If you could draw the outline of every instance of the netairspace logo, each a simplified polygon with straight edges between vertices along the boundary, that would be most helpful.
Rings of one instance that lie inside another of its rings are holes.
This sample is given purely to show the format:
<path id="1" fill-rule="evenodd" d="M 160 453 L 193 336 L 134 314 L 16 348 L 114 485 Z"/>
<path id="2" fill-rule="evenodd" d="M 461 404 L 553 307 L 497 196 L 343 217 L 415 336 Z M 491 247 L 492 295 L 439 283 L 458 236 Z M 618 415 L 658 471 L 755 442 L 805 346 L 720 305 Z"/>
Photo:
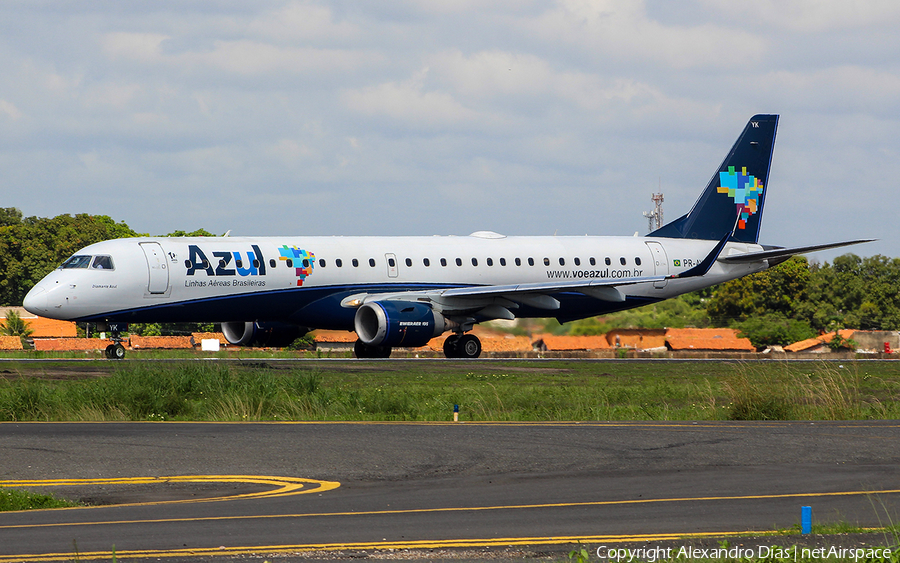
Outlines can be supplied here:
<path id="1" fill-rule="evenodd" d="M 658 561 L 670 559 L 773 559 L 781 561 L 793 561 L 813 559 L 824 559 L 848 561 L 891 560 L 892 552 L 891 548 L 847 548 L 840 546 L 818 547 L 804 547 L 794 546 L 787 548 L 779 546 L 770 546 L 763 545 L 754 547 L 737 546 L 733 547 L 703 548 L 691 546 L 672 547 L 614 548 L 603 546 L 597 547 L 596 554 L 598 558 L 605 561 L 654 563 Z"/>

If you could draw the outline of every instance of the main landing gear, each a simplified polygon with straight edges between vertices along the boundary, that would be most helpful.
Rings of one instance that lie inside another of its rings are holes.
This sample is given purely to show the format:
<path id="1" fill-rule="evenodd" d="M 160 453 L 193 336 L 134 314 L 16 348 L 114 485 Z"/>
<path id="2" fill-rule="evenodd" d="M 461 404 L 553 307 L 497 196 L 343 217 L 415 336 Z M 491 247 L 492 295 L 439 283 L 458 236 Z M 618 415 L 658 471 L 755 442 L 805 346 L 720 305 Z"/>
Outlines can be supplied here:
<path id="1" fill-rule="evenodd" d="M 482 346 L 480 341 L 475 335 L 469 334 L 452 334 L 445 339 L 443 347 L 444 353 L 447 358 L 468 358 L 472 359 L 480 357 Z M 389 358 L 393 349 L 389 346 L 377 346 L 367 345 L 358 339 L 354 345 L 354 353 L 355 357 L 360 359 L 383 358 Z M 109 348 L 106 353 L 109 354 Z"/>
<path id="2" fill-rule="evenodd" d="M 391 346 L 376 346 L 368 345 L 357 339 L 354 345 L 354 353 L 356 357 L 360 359 L 377 358 L 389 358 L 391 354 L 392 348 Z"/>
<path id="3" fill-rule="evenodd" d="M 469 334 L 451 334 L 444 342 L 443 348 L 446 358 L 478 358 L 482 350 L 482 346 L 480 341 L 475 335 Z"/>

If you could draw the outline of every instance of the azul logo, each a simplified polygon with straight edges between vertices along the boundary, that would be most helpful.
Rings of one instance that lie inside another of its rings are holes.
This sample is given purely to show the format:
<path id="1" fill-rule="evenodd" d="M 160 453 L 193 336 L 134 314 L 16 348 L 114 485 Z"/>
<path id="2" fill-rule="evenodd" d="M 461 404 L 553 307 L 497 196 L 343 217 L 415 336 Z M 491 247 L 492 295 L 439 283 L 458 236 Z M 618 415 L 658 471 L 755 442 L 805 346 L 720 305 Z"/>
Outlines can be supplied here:
<path id="1" fill-rule="evenodd" d="M 210 276 L 266 276 L 266 269 L 264 259 L 260 249 L 257 245 L 251 245 L 252 250 L 243 252 L 237 251 L 218 251 L 212 252 L 212 256 L 217 260 L 213 263 L 197 245 L 189 245 L 189 257 L 185 262 L 188 276 L 193 276 L 197 271 L 201 271 Z"/>
<path id="2" fill-rule="evenodd" d="M 717 189 L 717 193 L 725 193 L 734 200 L 740 217 L 738 221 L 738 229 L 745 229 L 747 220 L 759 210 L 759 200 L 763 193 L 763 185 L 754 175 L 748 175 L 746 167 L 742 167 L 741 172 L 736 172 L 735 166 L 729 166 L 727 171 L 720 172 L 720 185 Z"/>
<path id="3" fill-rule="evenodd" d="M 311 275 L 315 266 L 315 253 L 300 249 L 295 246 L 288 247 L 287 245 L 283 245 L 279 250 L 280 255 L 279 260 L 284 261 L 288 264 L 288 267 L 295 267 L 297 278 L 297 287 L 302 285 L 307 276 Z"/>

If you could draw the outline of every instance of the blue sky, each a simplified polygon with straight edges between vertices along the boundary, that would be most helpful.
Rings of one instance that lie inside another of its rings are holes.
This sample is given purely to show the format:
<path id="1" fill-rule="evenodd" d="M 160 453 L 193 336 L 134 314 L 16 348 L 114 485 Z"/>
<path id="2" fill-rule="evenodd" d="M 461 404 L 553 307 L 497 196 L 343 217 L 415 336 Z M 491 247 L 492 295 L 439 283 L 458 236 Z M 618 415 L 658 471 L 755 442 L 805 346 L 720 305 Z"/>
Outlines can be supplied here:
<path id="1" fill-rule="evenodd" d="M 760 242 L 792 246 L 876 236 L 881 241 L 852 249 L 858 254 L 900 256 L 896 212 L 900 111 L 900 5 L 895 1 L 758 0 L 494 2 L 381 0 L 377 2 L 276 2 L 272 1 L 86 2 L 7 1 L 0 4 L 0 184 L 5 206 L 19 207 L 25 215 L 106 214 L 148 234 L 200 228 L 237 235 L 464 234 L 485 228 L 508 234 L 644 234 L 651 193 L 662 189 L 667 220 L 686 213 L 751 115 L 778 112 L 781 118 Z M 816 255 L 828 260 L 841 251 Z"/>

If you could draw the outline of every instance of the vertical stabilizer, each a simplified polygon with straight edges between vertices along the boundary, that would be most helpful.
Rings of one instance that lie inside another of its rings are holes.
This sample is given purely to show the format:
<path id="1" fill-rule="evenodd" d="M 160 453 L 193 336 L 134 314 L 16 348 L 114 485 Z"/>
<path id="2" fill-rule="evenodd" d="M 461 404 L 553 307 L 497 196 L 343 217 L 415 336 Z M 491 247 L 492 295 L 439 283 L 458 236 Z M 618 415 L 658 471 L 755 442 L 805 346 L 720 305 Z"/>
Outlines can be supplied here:
<path id="1" fill-rule="evenodd" d="M 778 115 L 757 115 L 752 117 L 701 195 L 692 208 L 687 214 L 652 232 L 648 236 L 659 237 L 719 240 L 734 229 L 730 241 L 757 243 L 768 186 L 768 178 L 778 122 Z"/>

